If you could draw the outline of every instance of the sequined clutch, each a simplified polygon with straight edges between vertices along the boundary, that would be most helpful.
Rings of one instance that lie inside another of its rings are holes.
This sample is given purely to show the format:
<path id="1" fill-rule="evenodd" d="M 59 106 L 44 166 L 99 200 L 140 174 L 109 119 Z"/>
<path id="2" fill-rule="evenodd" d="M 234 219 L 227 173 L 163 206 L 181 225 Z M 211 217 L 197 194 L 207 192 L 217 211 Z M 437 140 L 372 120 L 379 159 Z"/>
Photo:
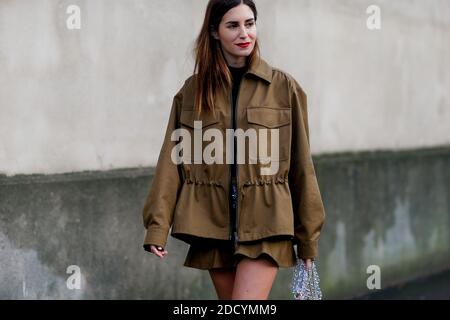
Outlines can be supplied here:
<path id="1" fill-rule="evenodd" d="M 295 300 L 322 300 L 322 293 L 319 284 L 320 279 L 319 278 L 314 260 L 312 262 L 312 266 L 307 270 L 306 265 L 303 260 L 297 257 L 297 262 L 294 268 L 293 273 L 291 289 Z"/>

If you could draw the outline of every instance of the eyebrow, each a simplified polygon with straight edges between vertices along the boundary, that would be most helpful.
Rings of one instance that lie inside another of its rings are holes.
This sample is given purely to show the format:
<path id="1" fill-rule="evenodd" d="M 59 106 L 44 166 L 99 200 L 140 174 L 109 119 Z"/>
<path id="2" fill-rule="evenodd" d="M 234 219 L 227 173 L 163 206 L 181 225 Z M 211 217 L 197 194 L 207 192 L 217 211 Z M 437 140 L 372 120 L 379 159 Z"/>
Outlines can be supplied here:
<path id="1" fill-rule="evenodd" d="M 226 24 L 229 24 L 238 23 L 238 21 L 230 21 L 226 22 Z M 250 19 L 245 20 L 245 22 L 249 22 L 254 20 L 254 18 L 250 18 Z"/>

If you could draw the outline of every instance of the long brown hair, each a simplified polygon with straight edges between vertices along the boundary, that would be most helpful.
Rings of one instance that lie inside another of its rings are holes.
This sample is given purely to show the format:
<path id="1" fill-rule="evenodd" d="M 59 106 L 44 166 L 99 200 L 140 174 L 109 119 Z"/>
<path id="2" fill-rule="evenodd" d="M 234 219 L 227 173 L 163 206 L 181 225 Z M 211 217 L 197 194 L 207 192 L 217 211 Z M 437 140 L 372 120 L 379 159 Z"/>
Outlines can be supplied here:
<path id="1" fill-rule="evenodd" d="M 197 71 L 195 102 L 195 109 L 198 115 L 203 111 L 207 112 L 210 111 L 214 112 L 214 98 L 216 93 L 220 92 L 226 94 L 230 92 L 232 84 L 232 77 L 222 51 L 220 41 L 215 39 L 210 32 L 213 30 L 218 31 L 220 22 L 225 14 L 231 9 L 243 3 L 251 8 L 254 14 L 255 23 L 257 19 L 257 10 L 253 0 L 210 0 L 207 6 L 203 25 L 195 43 L 194 52 L 195 59 L 194 76 Z M 256 38 L 254 50 L 246 59 L 247 66 L 250 65 L 254 59 L 258 59 L 260 54 L 258 42 Z"/>

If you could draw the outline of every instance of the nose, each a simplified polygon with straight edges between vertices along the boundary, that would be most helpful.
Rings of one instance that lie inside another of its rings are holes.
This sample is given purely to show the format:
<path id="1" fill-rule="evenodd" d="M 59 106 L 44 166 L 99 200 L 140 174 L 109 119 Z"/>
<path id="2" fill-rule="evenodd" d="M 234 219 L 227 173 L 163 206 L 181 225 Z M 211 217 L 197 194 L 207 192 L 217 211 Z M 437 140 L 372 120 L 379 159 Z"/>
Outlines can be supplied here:
<path id="1" fill-rule="evenodd" d="M 246 28 L 245 26 L 241 26 L 240 29 L 240 38 L 245 39 L 246 39 L 248 34 L 247 33 Z"/>

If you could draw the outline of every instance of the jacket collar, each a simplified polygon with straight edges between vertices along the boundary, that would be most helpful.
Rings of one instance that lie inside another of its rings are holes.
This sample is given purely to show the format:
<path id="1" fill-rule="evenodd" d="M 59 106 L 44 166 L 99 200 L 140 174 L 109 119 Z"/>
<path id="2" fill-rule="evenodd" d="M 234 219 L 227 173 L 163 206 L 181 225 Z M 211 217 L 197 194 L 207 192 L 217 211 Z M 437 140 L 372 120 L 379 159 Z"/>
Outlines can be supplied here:
<path id="1" fill-rule="evenodd" d="M 248 71 L 246 72 L 254 75 L 270 83 L 271 83 L 272 79 L 272 68 L 265 60 L 260 57 L 259 58 L 255 58 L 250 65 Z"/>

